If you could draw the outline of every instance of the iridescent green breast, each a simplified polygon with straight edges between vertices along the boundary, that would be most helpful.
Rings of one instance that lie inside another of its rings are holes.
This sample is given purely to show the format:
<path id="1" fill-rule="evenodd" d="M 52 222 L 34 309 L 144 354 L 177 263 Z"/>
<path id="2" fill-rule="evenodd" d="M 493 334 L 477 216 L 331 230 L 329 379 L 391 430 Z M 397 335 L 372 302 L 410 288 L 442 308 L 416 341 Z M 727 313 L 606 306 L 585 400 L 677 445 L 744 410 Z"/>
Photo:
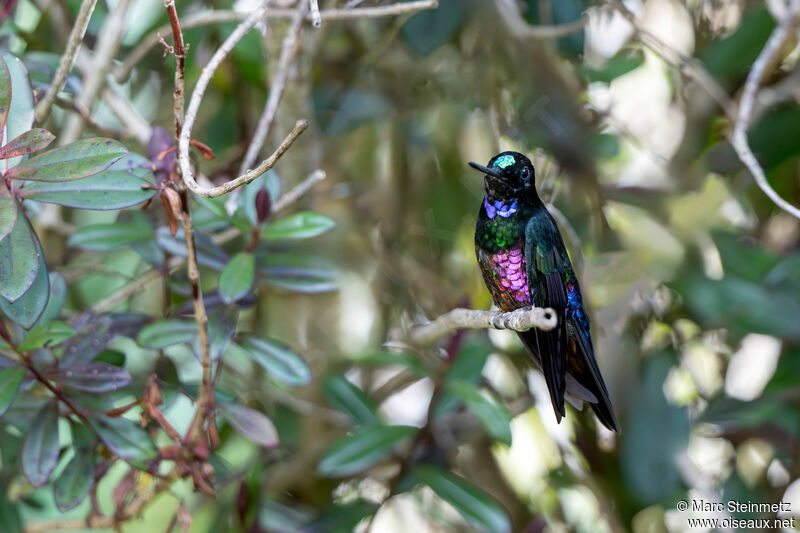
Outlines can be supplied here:
<path id="1" fill-rule="evenodd" d="M 497 216 L 493 218 L 488 218 L 485 214 L 485 208 L 482 208 L 482 216 L 479 216 L 476 225 L 475 244 L 488 252 L 495 252 L 508 249 L 524 238 L 525 232 L 525 226 L 527 219 L 527 214 L 523 208 L 507 217 Z"/>

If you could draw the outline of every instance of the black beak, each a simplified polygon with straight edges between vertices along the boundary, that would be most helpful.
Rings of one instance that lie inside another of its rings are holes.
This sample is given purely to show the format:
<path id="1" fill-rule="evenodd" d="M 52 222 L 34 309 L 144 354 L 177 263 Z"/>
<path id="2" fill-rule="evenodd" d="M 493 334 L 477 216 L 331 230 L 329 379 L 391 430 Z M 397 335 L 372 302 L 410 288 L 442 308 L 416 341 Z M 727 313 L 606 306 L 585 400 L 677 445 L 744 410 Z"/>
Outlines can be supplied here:
<path id="1" fill-rule="evenodd" d="M 472 162 L 468 162 L 469 166 L 483 173 L 499 179 L 503 179 L 503 177 L 498 170 L 491 168 L 486 167 L 482 165 Z"/>

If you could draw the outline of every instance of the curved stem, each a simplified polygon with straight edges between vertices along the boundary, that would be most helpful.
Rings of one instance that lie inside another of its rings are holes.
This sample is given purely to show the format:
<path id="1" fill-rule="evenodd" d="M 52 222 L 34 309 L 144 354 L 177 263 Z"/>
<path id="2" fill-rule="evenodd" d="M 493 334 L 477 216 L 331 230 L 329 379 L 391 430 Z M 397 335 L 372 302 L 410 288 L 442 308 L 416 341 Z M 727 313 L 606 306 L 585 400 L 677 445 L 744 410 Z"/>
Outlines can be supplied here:
<path id="1" fill-rule="evenodd" d="M 74 63 L 84 37 L 90 19 L 96 4 L 96 0 L 83 0 L 77 18 L 69 36 L 67 47 L 60 61 L 51 84 L 46 94 L 36 107 L 35 116 L 37 122 L 42 123 L 48 114 L 59 93 L 64 87 L 69 73 Z"/>

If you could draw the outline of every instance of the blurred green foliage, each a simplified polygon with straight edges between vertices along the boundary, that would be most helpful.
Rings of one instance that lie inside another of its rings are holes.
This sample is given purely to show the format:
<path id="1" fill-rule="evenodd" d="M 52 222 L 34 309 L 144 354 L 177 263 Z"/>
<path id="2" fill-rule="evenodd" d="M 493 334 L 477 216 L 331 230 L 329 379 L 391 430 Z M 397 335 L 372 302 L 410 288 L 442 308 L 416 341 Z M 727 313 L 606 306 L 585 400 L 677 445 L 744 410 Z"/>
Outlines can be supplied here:
<path id="1" fill-rule="evenodd" d="M 228 216 L 221 199 L 192 201 L 203 290 L 220 305 L 212 305 L 212 346 L 221 363 L 217 386 L 219 445 L 210 458 L 216 499 L 195 491 L 191 480 L 181 480 L 120 530 L 131 533 L 165 530 L 182 504 L 190 510 L 192 532 L 374 531 L 687 531 L 690 514 L 674 510 L 680 500 L 792 502 L 792 513 L 800 513 L 800 222 L 777 209 L 755 185 L 726 140 L 732 124 L 701 86 L 641 40 L 608 3 L 550 0 L 503 2 L 440 0 L 439 8 L 414 15 L 325 22 L 319 30 L 304 26 L 299 54 L 268 141 L 271 148 L 301 116 L 313 124 L 271 172 L 243 189 L 236 213 Z M 160 201 L 144 209 L 103 212 L 64 208 L 56 225 L 39 203 L 25 201 L 51 275 L 47 319 L 74 329 L 48 332 L 51 343 L 38 357 L 112 366 L 130 374 L 131 386 L 103 395 L 77 395 L 88 410 L 105 411 L 139 398 L 150 373 L 160 380 L 164 415 L 180 433 L 187 429 L 199 378 L 188 280 L 182 271 L 145 286 L 99 317 L 81 321 L 82 313 L 130 282 L 186 254 L 181 231 L 172 236 Z M 491 302 L 474 261 L 473 224 L 484 190 L 466 160 L 485 161 L 504 148 L 531 154 L 540 192 L 555 208 L 589 304 L 596 352 L 623 430 L 618 438 L 601 429 L 590 414 L 572 409 L 557 427 L 541 380 L 512 334 L 462 331 L 425 350 L 404 345 L 403 327 L 459 306 L 487 309 Z M 170 441 L 161 432 L 154 440 L 130 418 L 98 417 L 93 426 L 107 444 L 98 447 L 26 376 L 24 385 L 7 357 L 0 358 L 0 410 L 11 407 L 0 419 L 0 521 L 4 532 L 53 519 L 87 517 L 93 506 L 82 472 L 87 445 L 93 452 L 96 508 L 110 516 L 122 496 L 150 483 L 147 473 L 127 474 Z M 706 69 L 733 99 L 740 94 L 747 73 L 776 23 L 762 3 L 646 0 L 635 10 L 645 28 Z M 216 184 L 234 177 L 261 112 L 288 21 L 270 17 L 266 34 L 250 32 L 214 75 L 192 136 L 212 147 L 217 158 L 197 165 Z M 49 84 L 79 2 L 40 11 L 40 2 L 21 2 L 0 28 L 3 47 L 21 58 L 39 99 Z M 782 100 L 757 112 L 749 139 L 774 188 L 795 206 L 800 203 L 797 87 Z M 150 50 L 125 81 L 110 75 L 108 85 L 148 124 L 171 129 L 173 62 L 158 46 Z M 43 438 L 52 435 L 54 412 L 62 439 L 51 485 L 34 489 L 20 453 L 32 419 Z M 213 51 L 236 25 L 224 23 L 188 29 L 187 86 L 190 91 Z M 329 176 L 287 213 L 273 214 L 260 228 L 254 198 L 265 187 L 273 201 L 318 167 Z M 116 117 L 101 94 L 86 135 L 114 136 L 133 152 L 147 153 L 130 124 Z M 161 1 L 143 2 L 116 58 L 123 61 L 142 38 L 168 21 Z M 589 26 L 556 40 L 533 39 L 523 31 L 530 25 L 565 24 L 588 15 Z M 797 51 L 784 55 L 765 81 L 772 89 L 793 80 Z M 92 50 L 109 12 L 100 1 L 89 25 L 84 49 Z M 86 74 L 78 62 L 61 95 L 68 101 L 80 93 Z M 177 2 L 180 16 L 205 9 L 231 9 L 232 2 Z M 44 126 L 58 136 L 73 111 L 56 107 Z M 220 244 L 212 238 L 233 228 L 246 234 Z M 367 0 L 359 8 L 389 4 Z M 248 250 L 253 229 L 258 243 Z"/>

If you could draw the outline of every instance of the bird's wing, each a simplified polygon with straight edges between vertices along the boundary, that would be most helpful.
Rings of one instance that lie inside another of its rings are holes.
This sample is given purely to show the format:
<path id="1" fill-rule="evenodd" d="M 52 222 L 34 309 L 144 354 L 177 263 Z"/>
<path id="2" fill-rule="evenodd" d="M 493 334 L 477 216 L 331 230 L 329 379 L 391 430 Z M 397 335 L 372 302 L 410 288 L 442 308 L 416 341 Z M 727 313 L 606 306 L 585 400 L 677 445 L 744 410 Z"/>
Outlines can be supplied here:
<path id="1" fill-rule="evenodd" d="M 527 280 L 531 293 L 532 302 L 537 306 L 554 308 L 559 322 L 554 329 L 547 331 L 535 329 L 519 335 L 534 353 L 538 353 L 556 417 L 559 422 L 564 415 L 564 396 L 566 385 L 567 361 L 567 295 L 564 277 L 565 270 L 562 241 L 555 222 L 545 213 L 531 218 L 525 229 L 525 251 Z"/>
<path id="2" fill-rule="evenodd" d="M 590 324 L 582 303 L 582 298 L 579 285 L 574 273 L 570 272 L 572 280 L 568 284 L 568 299 L 567 324 L 569 332 L 568 351 L 569 372 L 573 375 L 577 382 L 587 389 L 595 396 L 596 400 L 590 403 L 598 418 L 605 426 L 611 430 L 619 433 L 619 426 L 609 396 L 594 355 L 593 346 L 590 335 Z"/>

